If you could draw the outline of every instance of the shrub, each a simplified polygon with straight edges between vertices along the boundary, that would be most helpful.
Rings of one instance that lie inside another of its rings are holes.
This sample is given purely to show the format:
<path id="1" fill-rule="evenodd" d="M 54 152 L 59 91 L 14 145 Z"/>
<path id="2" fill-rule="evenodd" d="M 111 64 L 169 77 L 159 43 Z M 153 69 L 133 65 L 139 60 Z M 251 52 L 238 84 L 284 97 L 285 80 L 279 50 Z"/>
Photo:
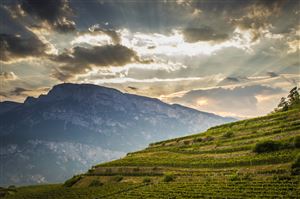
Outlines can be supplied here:
<path id="1" fill-rule="evenodd" d="M 140 170 L 140 168 L 138 167 L 134 168 L 133 167 L 133 172 L 139 172 Z"/>
<path id="2" fill-rule="evenodd" d="M 205 137 L 207 138 L 203 138 L 203 141 L 210 141 L 214 140 L 214 137 L 210 136 Z"/>
<path id="3" fill-rule="evenodd" d="M 294 142 L 294 147 L 296 148 L 300 148 L 300 136 L 296 136 L 294 139 L 293 144 Z"/>
<path id="4" fill-rule="evenodd" d="M 103 183 L 98 180 L 93 180 L 89 185 L 89 187 L 98 187 L 103 185 Z"/>
<path id="5" fill-rule="evenodd" d="M 12 185 L 8 186 L 8 189 L 16 189 L 16 186 L 15 185 Z"/>
<path id="6" fill-rule="evenodd" d="M 221 146 L 221 142 L 219 140 L 215 142 L 215 148 Z"/>
<path id="7" fill-rule="evenodd" d="M 156 171 L 160 168 L 157 167 L 153 167 L 152 170 L 154 171 Z"/>
<path id="8" fill-rule="evenodd" d="M 298 154 L 295 160 L 291 166 L 292 171 L 292 175 L 300 175 L 300 154 Z"/>
<path id="9" fill-rule="evenodd" d="M 66 182 L 62 185 L 66 187 L 71 187 L 75 184 L 80 180 L 82 179 L 82 176 L 80 175 L 76 175 L 66 181 L 64 181 Z"/>
<path id="10" fill-rule="evenodd" d="M 112 173 L 112 169 L 110 168 L 106 168 L 105 172 L 108 173 Z"/>
<path id="11" fill-rule="evenodd" d="M 151 182 L 151 179 L 149 177 L 145 177 L 143 180 L 143 183 L 147 183 L 146 184 Z"/>
<path id="12" fill-rule="evenodd" d="M 123 178 L 123 176 L 119 175 L 113 177 L 113 181 L 118 182 L 120 182 Z"/>
<path id="13" fill-rule="evenodd" d="M 0 198 L 5 197 L 7 193 L 6 191 L 0 191 Z"/>
<path id="14" fill-rule="evenodd" d="M 169 182 L 174 181 L 175 178 L 174 175 L 170 174 L 166 174 L 163 179 L 163 182 Z"/>
<path id="15" fill-rule="evenodd" d="M 229 178 L 230 181 L 239 181 L 240 179 L 240 178 L 239 174 L 233 174 L 235 175 L 231 175 Z"/>
<path id="16" fill-rule="evenodd" d="M 267 140 L 269 141 L 265 141 L 257 143 L 254 148 L 253 151 L 257 153 L 262 153 L 275 151 L 280 149 L 281 145 L 279 142 L 271 141 L 273 140 Z"/>
<path id="17" fill-rule="evenodd" d="M 197 142 L 202 142 L 204 140 L 200 137 L 198 138 L 196 138 L 192 141 L 196 143 Z"/>
<path id="18" fill-rule="evenodd" d="M 234 136 L 234 133 L 230 131 L 227 132 L 221 136 L 226 139 L 226 138 L 230 138 Z"/>
<path id="19" fill-rule="evenodd" d="M 185 145 L 189 145 L 190 143 L 190 141 L 188 140 L 184 140 L 183 143 Z"/>
<path id="20" fill-rule="evenodd" d="M 285 174 L 286 175 L 279 175 L 277 176 L 277 180 L 281 181 L 286 180 L 290 180 L 293 178 L 289 175 Z"/>
<path id="21" fill-rule="evenodd" d="M 251 180 L 253 176 L 253 174 L 249 173 L 247 173 L 243 175 L 243 180 Z"/>

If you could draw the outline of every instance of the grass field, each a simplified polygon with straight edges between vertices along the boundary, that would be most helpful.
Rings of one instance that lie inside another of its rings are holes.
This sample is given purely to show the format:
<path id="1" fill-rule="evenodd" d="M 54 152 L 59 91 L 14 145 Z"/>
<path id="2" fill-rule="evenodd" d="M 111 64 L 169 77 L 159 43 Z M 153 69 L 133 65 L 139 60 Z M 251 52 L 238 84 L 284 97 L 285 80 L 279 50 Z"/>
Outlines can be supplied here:
<path id="1" fill-rule="evenodd" d="M 300 107 L 288 111 L 275 113 L 262 117 L 232 123 L 214 127 L 203 133 L 150 144 L 146 149 L 132 153 L 121 159 L 94 166 L 86 173 L 75 177 L 63 185 L 48 185 L 23 187 L 10 190 L 10 194 L 6 194 L 5 199 L 32 199 L 43 198 L 47 199 L 112 198 L 160 198 L 164 199 L 179 198 L 300 198 Z"/>

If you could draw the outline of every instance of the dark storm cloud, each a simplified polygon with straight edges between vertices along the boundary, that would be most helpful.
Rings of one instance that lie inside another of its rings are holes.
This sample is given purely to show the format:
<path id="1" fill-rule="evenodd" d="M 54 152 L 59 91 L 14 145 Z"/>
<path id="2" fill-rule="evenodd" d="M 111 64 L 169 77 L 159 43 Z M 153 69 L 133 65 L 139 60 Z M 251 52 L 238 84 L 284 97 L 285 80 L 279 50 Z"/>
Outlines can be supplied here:
<path id="1" fill-rule="evenodd" d="M 1 34 L 0 35 L 0 60 L 6 62 L 8 62 L 12 60 L 15 61 L 16 59 L 30 57 L 38 57 L 44 55 L 45 49 L 46 51 L 47 46 L 38 39 L 38 38 L 34 36 L 28 37 L 24 37 L 19 35 Z"/>
<path id="2" fill-rule="evenodd" d="M 204 26 L 206 27 L 196 28 L 187 28 L 183 30 L 184 40 L 187 42 L 192 43 L 200 41 L 213 41 L 220 42 L 225 40 L 228 39 L 228 35 L 223 33 L 219 33 L 210 27 Z"/>
<path id="3" fill-rule="evenodd" d="M 149 61 L 145 61 L 140 59 L 135 51 L 124 46 L 120 45 L 106 45 L 102 46 L 94 46 L 90 48 L 80 47 L 78 46 L 74 48 L 69 52 L 63 53 L 57 56 L 52 57 L 51 59 L 59 63 L 65 64 L 55 71 L 54 76 L 55 77 L 61 80 L 66 80 L 72 77 L 77 74 L 82 74 L 89 70 L 91 70 L 93 66 L 97 67 L 118 66 L 123 66 L 127 64 L 136 62 L 141 63 L 149 63 Z"/>
<path id="4" fill-rule="evenodd" d="M 42 0 L 44 1 L 38 0 L 22 0 L 20 6 L 23 11 L 28 14 L 40 20 L 48 23 L 48 25 L 52 27 L 56 30 L 61 32 L 65 32 L 74 31 L 75 29 L 75 22 L 70 19 L 70 16 L 72 16 L 72 10 L 69 5 L 69 1 L 67 0 Z"/>

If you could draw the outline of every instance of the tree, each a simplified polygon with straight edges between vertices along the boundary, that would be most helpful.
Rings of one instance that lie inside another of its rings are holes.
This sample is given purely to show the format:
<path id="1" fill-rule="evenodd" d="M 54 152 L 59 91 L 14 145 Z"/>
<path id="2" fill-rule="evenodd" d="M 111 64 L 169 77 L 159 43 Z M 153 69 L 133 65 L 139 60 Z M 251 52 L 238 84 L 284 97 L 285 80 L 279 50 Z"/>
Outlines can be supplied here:
<path id="1" fill-rule="evenodd" d="M 294 87 L 289 93 L 287 97 L 288 98 L 282 97 L 280 101 L 280 102 L 275 110 L 275 112 L 278 111 L 286 111 L 298 104 L 300 104 L 300 96 L 298 90 L 300 89 L 296 87 Z"/>
<path id="2" fill-rule="evenodd" d="M 288 102 L 287 102 L 285 97 L 282 97 L 279 104 L 278 105 L 278 109 L 276 110 L 287 111 L 288 109 Z"/>
<path id="3" fill-rule="evenodd" d="M 288 101 L 289 105 L 293 105 L 299 103 L 300 101 L 299 92 L 298 94 L 298 89 L 299 88 L 295 87 L 289 92 L 288 99 Z"/>

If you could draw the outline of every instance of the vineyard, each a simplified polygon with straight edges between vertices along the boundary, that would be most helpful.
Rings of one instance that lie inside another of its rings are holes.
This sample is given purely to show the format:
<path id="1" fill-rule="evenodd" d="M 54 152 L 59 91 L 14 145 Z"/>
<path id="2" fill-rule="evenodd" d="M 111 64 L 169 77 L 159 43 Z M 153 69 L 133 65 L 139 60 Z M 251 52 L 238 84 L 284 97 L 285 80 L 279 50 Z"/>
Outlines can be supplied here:
<path id="1" fill-rule="evenodd" d="M 65 199 L 70 198 L 74 199 L 85 198 L 97 199 L 104 198 L 155 198 L 159 199 L 200 198 L 300 198 L 300 107 L 288 111 L 272 113 L 266 116 L 227 124 L 214 127 L 203 133 L 150 144 L 148 148 L 141 151 L 127 154 L 124 158 L 92 167 L 87 173 L 73 177 L 64 184 L 33 186 L 7 189 L 7 194 L 2 190 L 5 199 L 36 199 L 40 198 L 55 199 Z"/>

